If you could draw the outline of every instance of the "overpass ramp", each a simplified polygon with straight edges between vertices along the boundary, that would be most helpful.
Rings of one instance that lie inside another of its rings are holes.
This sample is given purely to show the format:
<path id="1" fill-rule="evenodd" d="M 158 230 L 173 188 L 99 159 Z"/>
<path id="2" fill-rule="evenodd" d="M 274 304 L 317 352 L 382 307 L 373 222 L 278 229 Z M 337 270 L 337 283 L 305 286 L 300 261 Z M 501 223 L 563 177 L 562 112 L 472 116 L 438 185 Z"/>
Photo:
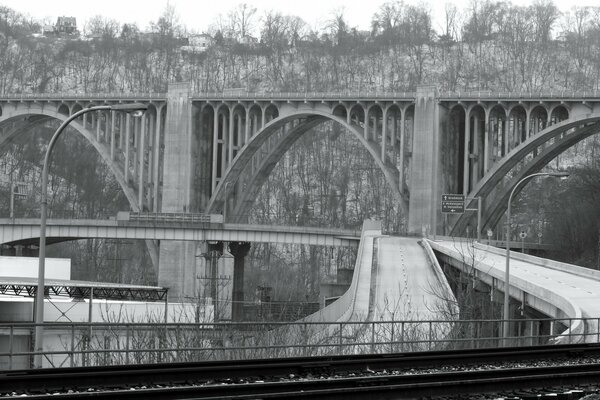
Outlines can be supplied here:
<path id="1" fill-rule="evenodd" d="M 424 336 L 430 327 L 428 323 L 410 323 L 410 332 L 404 330 L 404 321 L 439 320 L 439 306 L 455 310 L 456 304 L 453 294 L 427 242 L 422 247 L 417 238 L 393 237 L 382 234 L 380 222 L 366 221 L 363 228 L 352 281 L 348 290 L 337 300 L 326 307 L 300 321 L 323 323 L 313 327 L 312 332 L 305 332 L 303 337 L 311 336 L 306 345 L 330 342 L 332 338 L 339 338 L 338 343 L 348 343 L 351 352 L 359 352 L 361 347 L 358 343 L 368 347 L 362 351 L 375 352 L 373 342 L 389 343 L 402 341 L 408 339 L 414 340 Z M 450 323 L 442 322 L 436 331 L 441 338 L 450 328 Z M 390 347 L 386 344 L 383 348 L 388 352 Z M 427 340 L 423 340 L 422 346 L 427 346 Z M 450 306 L 440 304 L 447 303 L 450 299 Z M 424 350 L 427 347 L 412 350 Z"/>
<path id="2" fill-rule="evenodd" d="M 511 252 L 509 294 L 523 304 L 554 318 L 573 319 L 567 323 L 570 327 L 555 339 L 556 343 L 585 341 L 596 342 L 598 335 L 598 320 L 600 316 L 600 271 L 519 253 Z M 435 251 L 455 266 L 464 265 L 475 269 L 475 277 L 494 288 L 504 291 L 505 255 L 505 250 L 477 243 L 470 243 L 447 240 L 427 241 Z M 581 318 L 591 318 L 586 324 Z"/>

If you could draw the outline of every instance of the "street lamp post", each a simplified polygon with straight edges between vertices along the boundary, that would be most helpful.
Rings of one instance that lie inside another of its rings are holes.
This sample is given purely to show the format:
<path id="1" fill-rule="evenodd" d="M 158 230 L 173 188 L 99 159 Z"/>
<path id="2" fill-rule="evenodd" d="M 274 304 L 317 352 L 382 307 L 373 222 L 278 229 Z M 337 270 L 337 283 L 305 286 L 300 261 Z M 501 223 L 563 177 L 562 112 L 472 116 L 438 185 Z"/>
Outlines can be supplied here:
<path id="1" fill-rule="evenodd" d="M 34 368 L 42 368 L 43 337 L 45 280 L 45 258 L 46 236 L 47 202 L 47 192 L 48 172 L 50 156 L 53 148 L 58 138 L 62 132 L 73 120 L 86 113 L 97 111 L 107 110 L 122 111 L 130 113 L 135 116 L 141 116 L 147 108 L 147 105 L 140 103 L 131 103 L 127 104 L 122 104 L 95 106 L 83 109 L 75 113 L 66 119 L 58 128 L 53 135 L 48 145 L 46 152 L 42 171 L 41 188 L 41 199 L 39 249 L 39 258 L 38 279 L 34 305 L 35 311 L 35 343 Z"/>
<path id="2" fill-rule="evenodd" d="M 504 292 L 503 313 L 502 317 L 503 321 L 503 337 L 505 347 L 508 343 L 509 331 L 509 323 L 508 319 L 509 315 L 509 286 L 510 274 L 509 270 L 510 266 L 510 230 L 511 208 L 511 200 L 517 188 L 525 181 L 531 178 L 539 176 L 548 176 L 564 178 L 568 177 L 570 173 L 562 172 L 557 172 L 555 173 L 535 173 L 522 178 L 514 187 L 511 192 L 508 200 L 507 209 L 506 238 L 506 262 L 504 282 Z"/>

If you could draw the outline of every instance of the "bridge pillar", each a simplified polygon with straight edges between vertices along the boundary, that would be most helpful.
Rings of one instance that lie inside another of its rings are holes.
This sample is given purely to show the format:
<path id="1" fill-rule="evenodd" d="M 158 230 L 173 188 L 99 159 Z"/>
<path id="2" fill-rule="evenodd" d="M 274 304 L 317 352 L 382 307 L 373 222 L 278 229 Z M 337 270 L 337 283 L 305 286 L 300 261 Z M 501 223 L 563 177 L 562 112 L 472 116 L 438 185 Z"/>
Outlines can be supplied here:
<path id="1" fill-rule="evenodd" d="M 165 123 L 164 144 L 164 164 L 163 168 L 161 212 L 188 212 L 196 210 L 195 191 L 193 186 L 195 167 L 197 160 L 198 144 L 192 128 L 192 112 L 191 87 L 189 83 L 178 83 L 169 85 L 167 96 L 168 106 Z M 196 243 L 180 241 L 162 241 L 160 245 L 158 276 L 158 285 L 169 288 L 170 300 L 181 301 L 185 297 L 196 297 Z"/>
<path id="2" fill-rule="evenodd" d="M 244 271 L 245 257 L 248 253 L 250 249 L 250 242 L 230 242 L 228 247 L 230 252 L 234 257 L 233 274 L 232 305 L 232 321 L 242 321 L 243 319 L 244 283 Z"/>
<path id="3" fill-rule="evenodd" d="M 435 86 L 417 86 L 414 122 L 414 130 L 412 152 L 412 162 L 410 182 L 410 195 L 408 225 L 408 232 L 413 233 L 436 233 L 440 178 L 441 174 L 439 126 L 439 107 L 437 103 L 437 95 Z"/>

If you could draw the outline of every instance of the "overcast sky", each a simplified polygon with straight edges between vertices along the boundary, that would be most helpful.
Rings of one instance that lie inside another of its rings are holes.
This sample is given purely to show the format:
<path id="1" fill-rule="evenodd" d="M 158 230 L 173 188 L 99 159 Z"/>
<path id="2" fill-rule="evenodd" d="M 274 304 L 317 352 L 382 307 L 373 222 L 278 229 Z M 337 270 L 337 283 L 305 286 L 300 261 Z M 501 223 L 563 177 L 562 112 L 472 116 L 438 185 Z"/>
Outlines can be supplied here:
<path id="1" fill-rule="evenodd" d="M 262 16 L 267 10 L 277 10 L 285 14 L 299 16 L 312 27 L 322 28 L 335 12 L 343 8 L 345 16 L 351 27 L 355 26 L 361 29 L 369 29 L 372 16 L 386 0 L 217 0 L 169 0 L 174 7 L 181 23 L 191 30 L 198 32 L 205 32 L 219 14 L 225 16 L 239 4 L 245 2 L 257 8 L 257 16 Z M 114 19 L 121 23 L 136 22 L 141 29 L 146 29 L 151 21 L 156 21 L 167 5 L 167 0 L 1 0 L 1 4 L 40 20 L 47 17 L 55 23 L 57 16 L 73 16 L 77 18 L 78 29 L 82 30 L 84 22 L 95 15 L 100 15 Z M 431 9 L 434 17 L 440 18 L 446 1 L 426 0 L 404 0 L 410 4 L 424 4 Z M 568 10 L 573 5 L 600 5 L 600 0 L 555 0 L 555 4 L 563 11 Z M 449 0 L 462 9 L 466 7 L 473 0 Z M 530 4 L 532 0 L 519 0 L 512 3 L 523 5 Z M 438 23 L 434 21 L 434 27 L 438 28 Z"/>

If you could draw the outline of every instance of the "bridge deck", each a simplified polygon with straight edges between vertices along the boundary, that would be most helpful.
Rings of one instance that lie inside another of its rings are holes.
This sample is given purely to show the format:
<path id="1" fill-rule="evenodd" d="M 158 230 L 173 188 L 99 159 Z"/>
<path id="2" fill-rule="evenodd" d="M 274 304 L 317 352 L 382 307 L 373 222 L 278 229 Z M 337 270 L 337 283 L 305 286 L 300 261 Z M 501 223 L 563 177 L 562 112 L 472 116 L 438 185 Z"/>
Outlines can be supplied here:
<path id="1" fill-rule="evenodd" d="M 236 241 L 301 244 L 331 246 L 347 246 L 354 247 L 358 246 L 359 232 L 351 230 L 279 226 L 207 223 L 201 223 L 181 221 L 154 223 L 150 221 L 118 221 L 113 219 L 103 220 L 48 220 L 46 235 L 49 242 L 89 238 L 100 238 L 154 240 L 209 241 Z M 39 219 L 0 219 L 0 244 L 37 244 L 39 240 L 40 223 Z"/>
<path id="2" fill-rule="evenodd" d="M 600 303 L 597 298 L 600 291 L 600 271 L 585 268 L 518 253 L 511 253 L 510 270 L 510 294 L 531 307 L 553 317 L 563 318 L 600 317 Z M 505 256 L 504 250 L 488 246 L 477 244 L 473 246 L 466 242 L 436 241 L 428 241 L 434 250 L 461 263 L 469 264 L 477 271 L 476 277 L 492 285 L 504 290 Z M 587 326 L 588 332 L 597 331 L 597 327 Z"/>

